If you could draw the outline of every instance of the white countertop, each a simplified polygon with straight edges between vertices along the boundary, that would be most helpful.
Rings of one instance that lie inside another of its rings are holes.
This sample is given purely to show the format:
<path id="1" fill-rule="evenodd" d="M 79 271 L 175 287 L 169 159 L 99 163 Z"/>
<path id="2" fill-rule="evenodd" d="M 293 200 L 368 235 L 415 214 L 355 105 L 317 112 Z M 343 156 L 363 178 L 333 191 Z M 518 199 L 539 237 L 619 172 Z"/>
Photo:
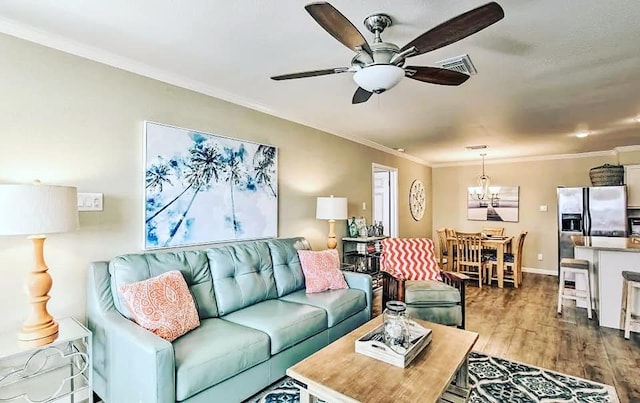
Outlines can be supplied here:
<path id="1" fill-rule="evenodd" d="M 636 252 L 640 253 L 640 237 L 629 238 L 611 237 L 594 237 L 574 236 L 572 239 L 576 248 L 581 248 L 605 250 L 609 250 L 629 252 Z"/>

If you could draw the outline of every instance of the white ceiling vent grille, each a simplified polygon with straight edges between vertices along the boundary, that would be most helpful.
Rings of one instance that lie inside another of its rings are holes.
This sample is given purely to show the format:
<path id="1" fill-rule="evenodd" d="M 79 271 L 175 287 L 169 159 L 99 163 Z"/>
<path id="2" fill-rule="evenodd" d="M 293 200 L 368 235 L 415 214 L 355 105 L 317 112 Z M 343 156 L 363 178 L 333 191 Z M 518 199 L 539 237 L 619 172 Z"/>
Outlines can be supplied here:
<path id="1" fill-rule="evenodd" d="M 469 146 L 464 147 L 468 150 L 479 150 L 488 148 L 488 146 L 486 145 L 473 145 Z"/>
<path id="2" fill-rule="evenodd" d="M 466 54 L 464 55 L 455 57 L 443 60 L 435 63 L 440 67 L 456 71 L 466 74 L 471 75 L 475 75 L 477 72 L 469 56 Z"/>

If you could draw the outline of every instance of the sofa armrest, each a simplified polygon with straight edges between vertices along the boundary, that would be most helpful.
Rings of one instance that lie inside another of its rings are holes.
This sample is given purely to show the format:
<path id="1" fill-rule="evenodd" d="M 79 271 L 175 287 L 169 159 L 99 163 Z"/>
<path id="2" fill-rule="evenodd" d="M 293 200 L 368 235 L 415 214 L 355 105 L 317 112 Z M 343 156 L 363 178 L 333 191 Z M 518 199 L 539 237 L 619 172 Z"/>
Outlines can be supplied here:
<path id="1" fill-rule="evenodd" d="M 114 306 L 111 292 L 110 279 L 107 262 L 93 262 L 89 267 L 87 278 L 87 324 L 92 333 L 92 358 L 94 391 L 107 403 L 124 402 L 175 402 L 175 372 L 174 351 L 171 343 L 144 329 L 120 314 Z"/>
<path id="2" fill-rule="evenodd" d="M 401 278 L 397 278 L 390 273 L 385 271 L 381 271 L 382 275 L 383 282 L 382 291 L 382 310 L 384 310 L 387 302 L 392 300 L 403 301 L 405 300 L 405 284 L 406 280 Z"/>
<path id="3" fill-rule="evenodd" d="M 440 271 L 441 276 L 443 282 L 459 290 L 461 301 L 462 319 L 462 323 L 460 328 L 464 329 L 465 327 L 466 308 L 465 295 L 466 283 L 470 278 L 470 277 L 462 273 L 444 271 Z"/>
<path id="4" fill-rule="evenodd" d="M 175 402 L 175 363 L 173 347 L 171 343 L 148 331 L 122 316 L 115 310 L 106 314 L 104 318 L 108 336 L 110 368 L 109 375 L 109 402 L 122 402 L 126 401 L 145 402 Z"/>
<path id="5" fill-rule="evenodd" d="M 368 318 L 371 319 L 372 311 L 373 295 L 372 284 L 372 280 L 371 276 L 366 274 L 354 272 L 344 271 L 343 273 L 346 281 L 350 288 L 359 289 L 365 292 L 365 296 L 367 304 L 367 308 Z"/>

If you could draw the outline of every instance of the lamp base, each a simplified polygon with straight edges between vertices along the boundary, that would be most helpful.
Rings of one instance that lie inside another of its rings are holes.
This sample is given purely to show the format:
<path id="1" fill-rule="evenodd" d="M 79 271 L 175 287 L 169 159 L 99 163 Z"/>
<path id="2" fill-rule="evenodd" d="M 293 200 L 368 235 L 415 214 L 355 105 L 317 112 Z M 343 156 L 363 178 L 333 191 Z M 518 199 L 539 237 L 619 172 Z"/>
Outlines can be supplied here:
<path id="1" fill-rule="evenodd" d="M 18 334 L 18 344 L 25 348 L 36 347 L 48 344 L 56 340 L 58 336 L 58 324 L 49 313 L 47 310 L 47 303 L 50 299 L 48 293 L 51 289 L 52 285 L 52 279 L 48 271 L 44 258 L 43 248 L 46 237 L 42 235 L 30 236 L 34 249 L 34 254 L 35 266 L 27 277 L 25 285 L 28 296 L 31 309 L 30 315 L 24 323 L 21 330 Z"/>
<path id="2" fill-rule="evenodd" d="M 337 246 L 337 241 L 335 231 L 335 220 L 331 219 L 329 221 L 329 232 L 327 241 L 327 245 L 328 249 L 335 249 Z"/>
<path id="3" fill-rule="evenodd" d="M 33 348 L 51 343 L 58 338 L 58 323 L 52 320 L 47 323 L 36 325 L 25 325 L 18 333 L 18 343 L 21 348 Z"/>

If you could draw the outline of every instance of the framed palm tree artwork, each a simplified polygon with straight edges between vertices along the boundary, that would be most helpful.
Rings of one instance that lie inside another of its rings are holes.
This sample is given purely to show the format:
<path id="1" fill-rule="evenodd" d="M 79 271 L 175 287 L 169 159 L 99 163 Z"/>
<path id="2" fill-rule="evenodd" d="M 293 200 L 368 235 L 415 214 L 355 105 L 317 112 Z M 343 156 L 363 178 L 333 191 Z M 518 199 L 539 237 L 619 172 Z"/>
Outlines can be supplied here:
<path id="1" fill-rule="evenodd" d="M 144 193 L 144 249 L 152 249 L 241 240 L 272 238 L 277 236 L 278 208 L 277 163 L 277 147 L 255 143 L 188 129 L 146 121 L 144 125 L 144 164 L 145 168 Z"/>

